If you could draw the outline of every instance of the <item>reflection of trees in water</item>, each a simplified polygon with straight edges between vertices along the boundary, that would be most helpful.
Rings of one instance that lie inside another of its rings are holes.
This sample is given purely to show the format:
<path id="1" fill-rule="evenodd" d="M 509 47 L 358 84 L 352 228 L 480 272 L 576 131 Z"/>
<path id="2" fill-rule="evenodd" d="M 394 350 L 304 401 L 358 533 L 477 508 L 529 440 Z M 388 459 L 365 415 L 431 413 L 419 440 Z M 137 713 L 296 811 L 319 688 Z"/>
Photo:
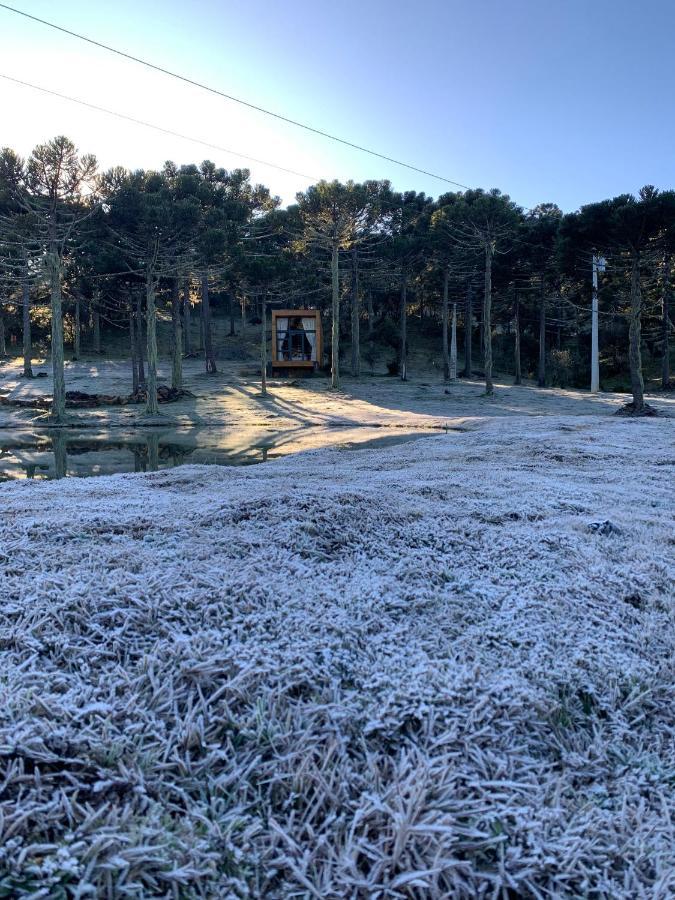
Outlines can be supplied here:
<path id="1" fill-rule="evenodd" d="M 130 447 L 134 457 L 134 473 L 143 472 L 147 471 L 147 445 L 143 446 L 143 445 L 138 444 Z"/>
<path id="2" fill-rule="evenodd" d="M 168 442 L 162 443 L 159 435 L 147 435 L 145 442 L 139 442 L 131 444 L 124 444 L 120 446 L 131 451 L 134 457 L 134 472 L 157 471 L 161 462 L 170 462 L 172 466 L 181 465 L 185 459 L 193 454 L 198 447 L 189 447 Z"/>
<path id="3" fill-rule="evenodd" d="M 0 448 L 0 480 L 12 480 L 11 468 L 24 471 L 28 479 L 43 476 L 61 478 L 68 473 L 85 475 L 103 474 L 105 454 L 117 451 L 123 455 L 110 466 L 109 471 L 123 471 L 146 472 L 169 466 L 179 466 L 188 460 L 196 451 L 200 451 L 203 462 L 212 464 L 249 465 L 267 461 L 297 449 L 299 428 L 295 427 L 270 433 L 236 449 L 220 445 L 217 439 L 200 441 L 198 434 L 189 435 L 194 444 L 188 446 L 172 441 L 173 432 L 137 432 L 126 439 L 111 439 L 69 435 L 67 431 L 55 431 L 48 435 L 41 434 L 31 435 L 29 439 L 17 437 L 3 442 Z M 53 457 L 47 466 L 42 462 L 27 462 L 16 457 L 19 451 L 46 453 Z M 74 459 L 88 454 L 93 457 L 92 461 L 84 460 L 78 466 Z M 8 471 L 3 473 L 3 460 L 7 460 Z M 372 441 L 366 441 L 362 446 L 377 446 Z"/>
<path id="4" fill-rule="evenodd" d="M 2 472 L 3 461 L 25 473 L 26 479 L 34 479 L 38 473 L 45 473 L 59 479 L 68 475 L 68 458 L 109 453 L 115 451 L 131 451 L 134 460 L 133 471 L 156 471 L 163 462 L 177 467 L 194 453 L 198 446 L 186 446 L 161 439 L 161 434 L 149 434 L 142 440 L 96 440 L 70 437 L 64 431 L 55 431 L 48 436 L 32 436 L 32 440 L 21 439 L 4 443 L 0 448 L 0 481 L 15 480 L 10 471 Z M 17 458 L 17 451 L 27 451 L 33 453 L 45 453 L 53 455 L 53 465 L 32 461 L 26 462 Z M 98 470 L 93 463 L 90 467 L 79 467 L 83 475 Z M 119 467 L 121 471 L 128 471 L 132 466 Z"/>
<path id="5" fill-rule="evenodd" d="M 261 461 L 265 463 L 268 459 L 268 453 L 272 450 L 274 450 L 274 443 L 270 441 L 263 442 L 255 445 L 250 449 L 256 450 L 260 452 L 262 457 Z M 256 460 L 252 460 L 255 462 Z"/>
<path id="6" fill-rule="evenodd" d="M 67 473 L 67 437 L 62 431 L 58 430 L 52 435 L 52 447 L 54 455 L 55 465 L 55 478 L 59 479 L 65 477 Z"/>

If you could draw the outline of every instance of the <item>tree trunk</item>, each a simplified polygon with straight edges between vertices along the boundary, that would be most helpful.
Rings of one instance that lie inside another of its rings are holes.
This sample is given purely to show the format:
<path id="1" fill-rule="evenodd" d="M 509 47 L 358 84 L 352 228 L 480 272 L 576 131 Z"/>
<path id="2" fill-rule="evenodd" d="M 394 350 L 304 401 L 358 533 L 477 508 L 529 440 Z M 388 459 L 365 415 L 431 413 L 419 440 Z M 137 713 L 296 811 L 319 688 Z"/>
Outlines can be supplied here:
<path id="1" fill-rule="evenodd" d="M 140 447 L 136 446 L 132 450 L 134 457 L 134 472 L 137 473 L 146 471 L 147 467 L 147 455 L 143 453 Z"/>
<path id="2" fill-rule="evenodd" d="M 241 335 L 243 341 L 246 331 L 246 294 L 242 292 L 241 299 Z"/>
<path id="3" fill-rule="evenodd" d="M 267 396 L 267 293 L 263 292 L 261 307 L 261 342 L 260 346 L 261 360 L 261 392 L 263 396 Z"/>
<path id="4" fill-rule="evenodd" d="M 146 440 L 148 451 L 147 455 L 148 463 L 148 470 L 151 472 L 156 472 L 159 468 L 159 434 L 155 433 L 149 433 Z"/>
<path id="5" fill-rule="evenodd" d="M 464 335 L 465 343 L 465 361 L 464 376 L 470 378 L 472 374 L 472 348 L 473 310 L 473 288 L 470 283 L 467 288 Z"/>
<path id="6" fill-rule="evenodd" d="M 96 291 L 94 295 L 93 302 L 92 318 L 93 320 L 93 349 L 95 354 L 100 355 L 101 353 L 101 340 L 100 317 L 100 292 Z"/>
<path id="7" fill-rule="evenodd" d="M 183 312 L 184 334 L 184 349 L 186 356 L 190 356 L 192 351 L 191 336 L 191 313 L 190 290 L 190 279 L 185 277 L 183 288 Z"/>
<path id="8" fill-rule="evenodd" d="M 203 338 L 206 370 L 207 374 L 216 374 L 217 370 L 213 348 L 209 295 L 208 274 L 202 274 L 201 281 L 202 315 Z"/>
<path id="9" fill-rule="evenodd" d="M 61 262 L 57 247 L 52 242 L 47 258 L 47 265 L 49 273 L 50 289 L 51 323 L 51 349 L 53 380 L 53 395 L 51 417 L 56 422 L 62 422 L 65 418 L 65 384 L 61 282 Z"/>
<path id="10" fill-rule="evenodd" d="M 359 301 L 358 256 L 356 248 L 353 248 L 351 254 L 351 368 L 351 373 L 355 378 L 360 376 L 361 363 L 360 354 L 360 316 Z"/>
<path id="11" fill-rule="evenodd" d="M 129 325 L 130 345 L 132 372 L 132 391 L 135 395 L 139 389 L 138 361 L 137 350 L 138 349 L 135 325 L 135 318 L 133 309 L 131 309 L 129 315 Z"/>
<path id="12" fill-rule="evenodd" d="M 151 416 L 159 415 L 157 396 L 157 363 L 158 359 L 156 325 L 156 285 L 154 273 L 148 272 L 146 280 L 146 319 L 148 372 L 146 402 L 146 413 Z"/>
<path id="13" fill-rule="evenodd" d="M 545 387 L 546 383 L 546 308 L 545 285 L 544 277 L 542 273 L 540 280 L 540 304 L 539 327 L 539 347 L 538 370 L 538 387 Z"/>
<path id="14" fill-rule="evenodd" d="M 180 312 L 180 282 L 178 277 L 174 277 L 172 284 L 172 304 L 171 308 L 172 320 L 173 347 L 172 360 L 172 388 L 178 390 L 182 390 L 182 356 L 183 352 L 182 339 L 182 326 Z"/>
<path id="15" fill-rule="evenodd" d="M 74 359 L 79 360 L 81 353 L 81 302 L 79 296 L 75 298 L 74 319 L 74 334 L 73 351 Z"/>
<path id="16" fill-rule="evenodd" d="M 633 395 L 633 412 L 640 412 L 644 411 L 644 387 L 641 358 L 641 309 L 642 305 L 640 273 L 640 254 L 634 251 L 632 255 L 631 282 L 631 303 L 629 333 L 629 357 L 632 395 Z"/>
<path id="17" fill-rule="evenodd" d="M 445 382 L 450 381 L 450 361 L 448 351 L 448 315 L 449 305 L 448 301 L 449 281 L 449 269 L 445 267 L 443 275 L 442 312 L 442 351 L 443 373 L 443 378 Z"/>
<path id="18" fill-rule="evenodd" d="M 22 309 L 23 365 L 23 374 L 25 378 L 33 378 L 32 363 L 32 340 L 30 310 L 30 286 L 27 278 L 22 281 Z"/>
<path id="19" fill-rule="evenodd" d="M 202 297 L 202 301 L 200 305 L 199 324 L 199 350 L 203 352 L 205 347 L 204 324 L 204 318 L 203 295 Z M 209 311 L 209 319 L 210 317 L 210 309 Z M 208 290 L 208 284 L 207 287 Z"/>
<path id="20" fill-rule="evenodd" d="M 229 311 L 230 325 L 229 336 L 236 336 L 235 323 L 235 302 L 233 297 L 232 292 L 228 292 L 229 302 Z"/>
<path id="21" fill-rule="evenodd" d="M 521 358 L 521 344 L 520 321 L 520 304 L 518 291 L 516 289 L 514 303 L 514 331 L 515 335 L 514 354 L 515 374 L 514 385 L 522 385 Z"/>
<path id="22" fill-rule="evenodd" d="M 66 435 L 60 430 L 56 430 L 52 435 L 52 447 L 54 455 L 55 465 L 55 478 L 60 479 L 66 477 L 67 471 L 67 450 Z"/>
<path id="23" fill-rule="evenodd" d="M 670 280 L 671 276 L 670 265 L 670 256 L 666 253 L 664 257 L 663 291 L 662 300 L 662 338 L 663 344 L 662 355 L 662 389 L 667 390 L 671 388 L 670 377 Z"/>
<path id="24" fill-rule="evenodd" d="M 373 305 L 372 294 L 369 289 L 367 292 L 367 305 L 368 327 L 368 338 L 370 341 L 373 337 L 374 329 L 374 310 Z"/>
<path id="25" fill-rule="evenodd" d="M 484 364 L 485 355 L 484 352 L 485 320 L 484 313 L 484 303 L 481 310 L 479 325 L 479 362 Z"/>
<path id="26" fill-rule="evenodd" d="M 492 273 L 493 251 L 492 246 L 488 241 L 485 251 L 485 285 L 482 324 L 483 328 L 483 346 L 486 392 L 488 396 L 493 394 L 494 390 L 492 376 L 492 338 L 491 327 Z"/>
<path id="27" fill-rule="evenodd" d="M 136 347 L 136 354 L 138 378 L 138 384 L 139 388 L 145 388 L 146 382 L 144 367 L 144 352 L 143 329 L 143 318 L 141 293 L 139 289 L 136 294 L 136 325 L 135 329 Z"/>
<path id="28" fill-rule="evenodd" d="M 400 338 L 399 361 L 399 371 L 401 381 L 407 381 L 407 274 L 404 270 L 401 277 L 399 317 L 400 317 Z"/>
<path id="29" fill-rule="evenodd" d="M 332 243 L 331 262 L 332 302 L 332 333 L 331 338 L 332 342 L 331 353 L 331 388 L 338 391 L 340 387 L 339 368 L 339 344 L 340 316 L 339 277 L 339 246 L 336 240 Z"/>
<path id="30" fill-rule="evenodd" d="M 0 303 L 0 357 L 3 357 L 7 355 L 6 344 L 6 338 L 4 316 L 3 308 Z"/>
<path id="31" fill-rule="evenodd" d="M 450 363 L 449 378 L 452 383 L 457 380 L 457 303 L 453 301 L 452 308 L 451 333 L 450 358 Z"/>

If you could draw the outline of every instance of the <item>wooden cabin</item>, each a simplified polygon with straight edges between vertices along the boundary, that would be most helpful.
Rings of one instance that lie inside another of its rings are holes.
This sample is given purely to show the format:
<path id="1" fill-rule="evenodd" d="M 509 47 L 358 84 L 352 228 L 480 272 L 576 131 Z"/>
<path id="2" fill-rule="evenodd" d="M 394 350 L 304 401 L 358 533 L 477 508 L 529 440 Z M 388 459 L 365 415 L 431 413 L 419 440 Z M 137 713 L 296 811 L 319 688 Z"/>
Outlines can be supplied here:
<path id="1" fill-rule="evenodd" d="M 323 349 L 320 311 L 314 309 L 281 309 L 272 311 L 272 369 L 303 370 L 313 371 L 321 365 Z"/>

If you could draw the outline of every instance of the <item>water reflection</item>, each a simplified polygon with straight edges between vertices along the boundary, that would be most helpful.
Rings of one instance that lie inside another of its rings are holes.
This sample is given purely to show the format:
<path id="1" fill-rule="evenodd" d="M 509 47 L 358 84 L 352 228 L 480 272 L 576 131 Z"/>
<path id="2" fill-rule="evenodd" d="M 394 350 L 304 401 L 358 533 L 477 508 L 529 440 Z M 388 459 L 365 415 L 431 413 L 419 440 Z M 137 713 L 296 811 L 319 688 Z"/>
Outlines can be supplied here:
<path id="1" fill-rule="evenodd" d="M 291 453 L 322 446 L 336 446 L 351 449 L 375 447 L 406 441 L 423 436 L 420 432 L 374 433 L 373 429 L 298 428 L 275 432 L 227 432 L 221 429 L 146 429 L 120 435 L 81 433 L 57 430 L 38 433 L 0 434 L 0 481 L 20 479 L 50 479 L 70 476 L 83 477 L 128 472 L 147 472 L 189 463 L 239 466 L 261 463 Z"/>

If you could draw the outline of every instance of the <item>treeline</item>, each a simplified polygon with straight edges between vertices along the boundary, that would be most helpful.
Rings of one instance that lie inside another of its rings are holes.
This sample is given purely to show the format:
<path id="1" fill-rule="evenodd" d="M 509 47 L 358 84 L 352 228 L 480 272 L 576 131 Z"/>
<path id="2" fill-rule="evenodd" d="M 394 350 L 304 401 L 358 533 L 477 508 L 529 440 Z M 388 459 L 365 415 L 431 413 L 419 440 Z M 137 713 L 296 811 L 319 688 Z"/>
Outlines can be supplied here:
<path id="1" fill-rule="evenodd" d="M 32 377 L 33 331 L 48 327 L 54 378 L 52 417 L 57 422 L 65 416 L 64 321 L 77 358 L 84 330 L 94 352 L 102 352 L 102 336 L 117 328 L 127 335 L 134 390 L 146 391 L 148 413 L 157 413 L 157 313 L 172 319 L 172 387 L 181 389 L 183 356 L 192 353 L 191 324 L 198 315 L 205 372 L 216 373 L 218 352 L 213 339 L 212 306 L 226 301 L 232 317 L 237 306 L 252 321 L 265 321 L 268 304 L 320 307 L 331 324 L 327 344 L 332 387 L 339 388 L 344 344 L 350 346 L 349 371 L 358 377 L 363 353 L 371 359 L 375 342 L 391 346 L 390 373 L 406 380 L 409 361 L 409 318 L 414 315 L 437 344 L 445 381 L 480 371 L 488 394 L 493 392 L 493 367 L 512 372 L 515 382 L 532 373 L 540 384 L 587 386 L 591 372 L 593 259 L 601 273 L 597 301 L 603 377 L 630 378 L 633 412 L 644 412 L 643 357 L 659 367 L 661 387 L 670 390 L 672 256 L 675 252 L 675 193 L 644 187 L 638 197 L 626 194 L 565 215 L 552 203 L 525 211 L 500 191 L 467 190 L 434 198 L 412 191 L 396 193 L 386 181 L 320 183 L 297 195 L 297 203 L 284 210 L 266 187 L 252 184 L 247 169 L 227 171 L 207 161 L 198 166 L 166 163 L 161 171 L 98 170 L 94 156 L 80 156 L 68 138 L 60 137 L 37 147 L 26 161 L 7 148 L 0 155 L 0 355 L 5 354 L 9 335 L 22 345 L 25 377 Z"/>

